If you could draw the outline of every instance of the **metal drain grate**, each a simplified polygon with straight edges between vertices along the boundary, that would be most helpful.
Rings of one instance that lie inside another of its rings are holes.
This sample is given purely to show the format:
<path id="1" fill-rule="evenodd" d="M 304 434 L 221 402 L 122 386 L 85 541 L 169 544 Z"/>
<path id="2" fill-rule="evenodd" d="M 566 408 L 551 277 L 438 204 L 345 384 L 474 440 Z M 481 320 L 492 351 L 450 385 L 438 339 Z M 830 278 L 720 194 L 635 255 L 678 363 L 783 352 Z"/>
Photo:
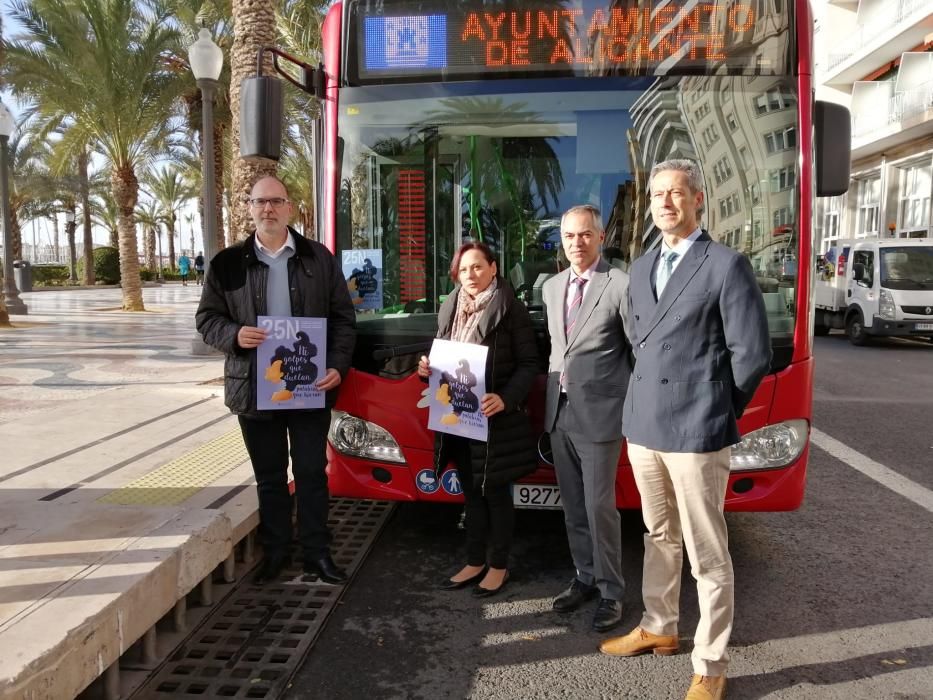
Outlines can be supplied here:
<path id="1" fill-rule="evenodd" d="M 281 583 L 255 587 L 250 573 L 176 651 L 171 657 L 132 697 L 163 700 L 172 697 L 229 698 L 260 698 L 270 700 L 280 697 L 311 647 L 345 588 L 321 583 L 316 577 L 303 575 L 297 565 L 283 574 Z M 333 534 L 332 555 L 337 564 L 347 569 L 352 578 L 391 512 L 391 503 L 336 500 L 331 502 L 329 524 Z"/>

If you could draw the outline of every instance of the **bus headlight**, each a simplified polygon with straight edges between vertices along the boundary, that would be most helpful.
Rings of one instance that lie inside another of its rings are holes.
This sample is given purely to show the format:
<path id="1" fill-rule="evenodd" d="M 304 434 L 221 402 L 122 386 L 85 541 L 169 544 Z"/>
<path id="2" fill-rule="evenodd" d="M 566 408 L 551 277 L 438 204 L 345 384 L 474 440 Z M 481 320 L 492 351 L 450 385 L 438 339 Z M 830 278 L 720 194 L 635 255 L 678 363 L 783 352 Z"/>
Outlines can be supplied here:
<path id="1" fill-rule="evenodd" d="M 780 468 L 788 465 L 798 459 L 807 443 L 809 426 L 806 420 L 798 419 L 764 427 L 745 435 L 741 442 L 732 448 L 730 467 L 730 471 L 742 471 Z"/>
<path id="2" fill-rule="evenodd" d="M 895 320 L 896 316 L 896 309 L 893 298 L 890 292 L 882 288 L 879 295 L 879 315 L 882 319 L 889 320 Z"/>
<path id="3" fill-rule="evenodd" d="M 385 462 L 405 464 L 406 461 L 398 444 L 389 432 L 377 425 L 339 410 L 332 410 L 332 416 L 328 439 L 333 447 L 339 452 L 346 455 Z"/>

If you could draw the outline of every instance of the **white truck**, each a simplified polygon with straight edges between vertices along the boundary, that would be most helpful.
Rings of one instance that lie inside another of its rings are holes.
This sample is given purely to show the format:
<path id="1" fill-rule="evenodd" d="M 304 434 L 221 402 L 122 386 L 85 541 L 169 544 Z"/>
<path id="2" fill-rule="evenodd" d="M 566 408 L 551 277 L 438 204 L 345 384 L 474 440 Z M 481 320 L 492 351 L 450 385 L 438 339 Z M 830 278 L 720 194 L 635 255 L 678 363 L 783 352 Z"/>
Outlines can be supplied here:
<path id="1" fill-rule="evenodd" d="M 919 239 L 873 239 L 839 240 L 822 256 L 817 259 L 814 330 L 815 335 L 825 335 L 833 328 L 844 329 L 850 341 L 856 345 L 865 345 L 872 336 L 891 336 L 921 338 L 933 342 L 933 238 Z"/>

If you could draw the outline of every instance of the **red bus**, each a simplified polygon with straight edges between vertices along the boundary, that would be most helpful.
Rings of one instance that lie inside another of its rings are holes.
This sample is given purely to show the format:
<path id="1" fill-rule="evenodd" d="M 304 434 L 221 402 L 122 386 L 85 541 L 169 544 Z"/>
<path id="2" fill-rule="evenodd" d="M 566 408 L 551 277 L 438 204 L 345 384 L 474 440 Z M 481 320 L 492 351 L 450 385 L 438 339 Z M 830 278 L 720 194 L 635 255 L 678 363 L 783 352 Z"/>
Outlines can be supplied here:
<path id="1" fill-rule="evenodd" d="M 352 278 L 364 263 L 380 271 L 360 307 L 355 364 L 342 388 L 330 430 L 330 488 L 336 496 L 405 501 L 454 501 L 460 498 L 456 484 L 434 477 L 426 408 L 417 407 L 426 387 L 412 371 L 434 335 L 438 305 L 453 286 L 447 274 L 453 253 L 468 236 L 480 238 L 497 252 L 500 270 L 527 304 L 539 329 L 542 364 L 549 353 L 540 296 L 541 282 L 567 265 L 560 250 L 559 216 L 571 205 L 589 203 L 601 208 L 606 229 L 604 255 L 621 268 L 661 243 L 648 211 L 647 174 L 653 164 L 672 157 L 699 161 L 707 183 L 703 226 L 717 240 L 746 254 L 755 269 L 768 313 L 773 349 L 772 367 L 740 422 L 744 440 L 734 448 L 726 509 L 755 511 L 790 510 L 802 503 L 808 454 L 812 383 L 811 222 L 814 196 L 839 194 L 848 187 L 848 112 L 813 100 L 811 15 L 806 0 L 762 0 L 708 4 L 694 0 L 603 2 L 588 0 L 497 0 L 425 1 L 357 0 L 332 5 L 323 26 L 323 62 L 317 89 L 324 105 L 319 142 L 319 232 Z M 544 433 L 539 469 L 513 489 L 517 506 L 554 506 L 559 498 Z M 638 508 L 640 499 L 624 451 L 615 488 L 619 508 Z M 532 416 L 540 426 L 543 398 L 543 376 L 528 402 Z"/>

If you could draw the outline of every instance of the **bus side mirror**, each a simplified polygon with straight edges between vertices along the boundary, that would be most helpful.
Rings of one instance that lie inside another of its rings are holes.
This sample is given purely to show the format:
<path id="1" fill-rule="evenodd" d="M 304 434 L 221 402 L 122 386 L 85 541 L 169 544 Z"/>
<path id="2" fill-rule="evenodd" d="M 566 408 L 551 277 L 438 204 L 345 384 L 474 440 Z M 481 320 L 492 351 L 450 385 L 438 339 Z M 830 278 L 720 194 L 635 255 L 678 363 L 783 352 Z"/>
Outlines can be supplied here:
<path id="1" fill-rule="evenodd" d="M 815 112 L 816 195 L 820 197 L 836 196 L 844 193 L 849 189 L 851 156 L 851 117 L 848 109 L 840 105 L 823 101 L 815 101 Z"/>
<path id="2" fill-rule="evenodd" d="M 241 81 L 240 100 L 240 156 L 247 159 L 263 158 L 278 161 L 281 155 L 283 112 L 283 95 L 282 84 L 279 79 L 268 76 L 254 76 Z"/>

